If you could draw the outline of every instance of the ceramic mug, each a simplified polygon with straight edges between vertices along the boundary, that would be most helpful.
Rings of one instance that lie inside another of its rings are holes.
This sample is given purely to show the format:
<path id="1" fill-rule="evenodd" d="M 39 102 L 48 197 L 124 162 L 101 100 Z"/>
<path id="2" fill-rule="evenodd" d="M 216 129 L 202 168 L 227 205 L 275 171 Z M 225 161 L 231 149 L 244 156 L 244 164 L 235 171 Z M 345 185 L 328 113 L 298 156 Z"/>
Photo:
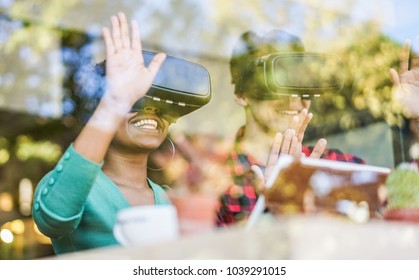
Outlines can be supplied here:
<path id="1" fill-rule="evenodd" d="M 172 205 L 148 205 L 144 206 L 138 206 L 122 209 L 117 214 L 117 220 L 113 229 L 114 236 L 119 243 L 124 246 L 149 245 L 167 241 L 173 240 L 179 237 L 179 225 L 176 208 Z"/>

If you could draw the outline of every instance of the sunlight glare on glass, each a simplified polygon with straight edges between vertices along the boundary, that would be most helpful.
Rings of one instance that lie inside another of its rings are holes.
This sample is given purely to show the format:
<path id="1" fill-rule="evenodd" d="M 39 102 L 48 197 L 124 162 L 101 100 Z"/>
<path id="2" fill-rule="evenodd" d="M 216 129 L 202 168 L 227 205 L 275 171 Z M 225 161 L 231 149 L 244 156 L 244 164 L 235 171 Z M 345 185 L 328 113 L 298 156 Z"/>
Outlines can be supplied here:
<path id="1" fill-rule="evenodd" d="M 13 234 L 10 230 L 6 229 L 4 229 L 0 231 L 0 238 L 3 242 L 8 243 L 14 242 L 13 241 L 14 239 Z"/>
<path id="2" fill-rule="evenodd" d="M 4 164 L 9 160 L 10 156 L 9 151 L 5 149 L 0 149 L 0 165 Z"/>
<path id="3" fill-rule="evenodd" d="M 0 193 L 0 211 L 8 212 L 12 210 L 13 208 L 13 198 L 11 194 L 12 193 L 5 192 L 4 193 Z"/>
<path id="4" fill-rule="evenodd" d="M 12 232 L 18 235 L 23 234 L 25 230 L 25 226 L 24 222 L 20 219 L 17 219 L 11 222 L 9 227 Z"/>

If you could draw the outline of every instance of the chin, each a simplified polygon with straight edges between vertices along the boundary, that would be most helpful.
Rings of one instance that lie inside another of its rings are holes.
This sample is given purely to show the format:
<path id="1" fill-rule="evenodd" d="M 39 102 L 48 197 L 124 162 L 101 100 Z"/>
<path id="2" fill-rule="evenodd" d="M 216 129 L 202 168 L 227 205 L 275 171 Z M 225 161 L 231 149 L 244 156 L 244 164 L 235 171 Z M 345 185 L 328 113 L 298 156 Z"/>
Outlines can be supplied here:
<path id="1" fill-rule="evenodd" d="M 163 139 L 155 137 L 146 137 L 142 136 L 144 137 L 133 139 L 133 141 L 136 146 L 146 149 L 148 149 L 153 150 L 158 148 L 163 143 L 164 139 L 163 137 Z"/>
<path id="2" fill-rule="evenodd" d="M 132 138 L 128 137 L 123 137 L 125 138 L 115 138 L 112 142 L 112 146 L 117 149 L 132 152 L 139 152 L 143 153 L 146 152 L 150 152 L 156 149 L 160 146 L 164 139 L 158 139 L 156 138 L 152 139 L 149 137 Z"/>
<path id="3" fill-rule="evenodd" d="M 276 133 L 280 132 L 281 133 L 285 132 L 285 131 L 288 127 L 288 125 L 284 125 L 278 126 L 278 122 L 277 121 L 276 125 L 272 123 L 269 127 L 269 125 L 268 126 L 270 129 L 271 132 Z"/>

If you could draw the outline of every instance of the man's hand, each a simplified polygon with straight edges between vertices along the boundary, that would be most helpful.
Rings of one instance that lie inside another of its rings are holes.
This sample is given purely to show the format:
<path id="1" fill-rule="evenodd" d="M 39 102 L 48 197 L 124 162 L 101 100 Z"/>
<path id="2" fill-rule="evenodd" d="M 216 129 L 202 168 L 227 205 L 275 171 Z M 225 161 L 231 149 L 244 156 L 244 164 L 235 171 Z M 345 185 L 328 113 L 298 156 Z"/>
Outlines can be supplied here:
<path id="1" fill-rule="evenodd" d="M 285 131 L 281 145 L 280 153 L 292 155 L 296 157 L 305 156 L 302 152 L 302 143 L 304 138 L 305 132 L 309 124 L 313 117 L 313 113 L 308 113 L 308 109 L 303 109 L 298 116 L 295 116 L 289 128 Z M 328 142 L 323 138 L 318 140 L 312 152 L 309 156 L 315 158 L 320 158 L 324 151 Z"/>
<path id="2" fill-rule="evenodd" d="M 254 165 L 251 167 L 257 178 L 257 184 L 256 189 L 260 191 L 264 189 L 265 184 L 277 162 L 280 154 L 288 154 L 298 158 L 306 155 L 302 154 L 302 143 L 306 129 L 313 116 L 312 112 L 308 114 L 307 109 L 303 109 L 299 116 L 296 116 L 288 129 L 283 133 L 276 133 L 273 144 L 270 151 L 265 170 L 263 173 L 259 166 Z M 320 158 L 325 150 L 327 144 L 327 140 L 323 138 L 318 140 L 309 157 L 316 158 Z"/>
<path id="3" fill-rule="evenodd" d="M 390 71 L 392 76 L 394 88 L 393 95 L 396 101 L 401 104 L 403 113 L 408 117 L 415 118 L 419 118 L 419 56 L 414 56 L 410 65 L 410 70 L 409 65 L 410 41 L 406 40 L 401 51 L 400 58 L 400 70 L 399 68 L 400 75 L 395 69 L 391 68 Z M 419 46 L 419 37 L 416 40 Z"/>

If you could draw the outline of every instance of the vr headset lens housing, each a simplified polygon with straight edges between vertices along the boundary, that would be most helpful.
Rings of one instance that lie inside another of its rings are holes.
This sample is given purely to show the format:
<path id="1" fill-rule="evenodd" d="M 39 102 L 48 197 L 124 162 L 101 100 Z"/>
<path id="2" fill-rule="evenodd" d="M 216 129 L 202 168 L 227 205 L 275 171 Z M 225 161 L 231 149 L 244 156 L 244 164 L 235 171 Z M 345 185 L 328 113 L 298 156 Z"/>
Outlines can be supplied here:
<path id="1" fill-rule="evenodd" d="M 342 69 L 340 63 L 338 56 L 312 53 L 275 53 L 258 59 L 257 64 L 256 79 L 268 89 L 267 93 L 263 95 L 262 99 L 274 99 L 279 95 L 289 95 L 298 96 L 308 99 L 318 96 L 327 92 L 333 92 L 340 91 L 343 85 L 343 79 L 340 75 Z"/>
<path id="2" fill-rule="evenodd" d="M 210 81 L 208 71 L 200 65 L 178 58 L 171 56 L 167 56 L 165 60 L 153 82 L 153 86 L 170 89 L 175 89 L 176 91 L 183 92 L 194 95 L 207 96 L 210 91 Z M 143 51 L 144 61 L 147 66 L 150 63 L 155 54 L 147 51 Z"/>
<path id="3" fill-rule="evenodd" d="M 156 76 L 150 89 L 144 97 L 136 102 L 132 109 L 133 112 L 152 110 L 153 111 L 172 122 L 174 122 L 180 117 L 190 113 L 203 106 L 209 102 L 211 97 L 211 90 L 210 75 L 206 68 L 198 64 L 168 55 L 163 63 Z M 147 66 L 156 53 L 148 51 L 143 51 L 144 61 Z"/>

